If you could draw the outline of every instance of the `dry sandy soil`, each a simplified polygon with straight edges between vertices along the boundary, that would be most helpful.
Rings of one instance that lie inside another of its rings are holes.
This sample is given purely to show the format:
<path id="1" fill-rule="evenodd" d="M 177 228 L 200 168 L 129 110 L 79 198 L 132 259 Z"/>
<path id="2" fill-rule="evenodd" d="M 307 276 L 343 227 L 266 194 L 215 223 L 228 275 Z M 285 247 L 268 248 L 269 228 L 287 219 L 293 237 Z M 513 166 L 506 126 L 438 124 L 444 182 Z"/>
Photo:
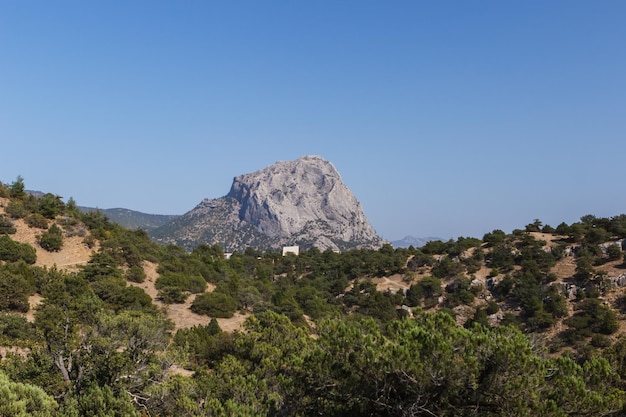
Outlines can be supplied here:
<path id="1" fill-rule="evenodd" d="M 14 220 L 17 231 L 11 238 L 16 241 L 29 244 L 36 249 L 37 257 L 36 266 L 44 266 L 49 268 L 55 266 L 59 269 L 73 271 L 77 270 L 79 265 L 86 264 L 92 254 L 97 251 L 97 246 L 91 249 L 83 242 L 85 238 L 78 236 L 64 237 L 62 250 L 57 252 L 49 252 L 41 248 L 37 242 L 37 236 L 41 234 L 43 230 L 28 227 L 22 219 Z"/>
<path id="2" fill-rule="evenodd" d="M 187 328 L 199 325 L 206 325 L 210 322 L 211 318 L 203 315 L 197 315 L 190 310 L 191 305 L 196 296 L 195 294 L 191 294 L 183 304 L 165 304 L 157 299 L 157 290 L 154 284 L 158 276 L 156 263 L 144 262 L 144 269 L 147 275 L 146 280 L 142 283 L 130 283 L 128 284 L 142 288 L 145 292 L 153 298 L 155 304 L 160 308 L 165 310 L 168 316 L 175 324 L 176 329 L 181 328 Z M 216 318 L 222 330 L 230 332 L 241 329 L 242 324 L 248 316 L 237 313 L 231 318 L 226 319 L 220 318 Z M 207 291 L 213 291 L 215 287 L 211 284 L 208 284 Z"/>
<path id="3" fill-rule="evenodd" d="M 63 248 L 57 252 L 49 252 L 41 248 L 37 242 L 37 236 L 41 234 L 44 230 L 31 228 L 21 219 L 16 219 L 14 222 L 17 232 L 10 237 L 15 241 L 29 244 L 36 249 L 37 260 L 35 265 L 50 268 L 54 267 L 71 272 L 78 271 L 80 266 L 86 264 L 93 253 L 97 252 L 98 246 L 90 248 L 84 243 L 84 238 L 79 236 L 63 237 Z M 154 284 L 158 276 L 156 264 L 146 262 L 143 267 L 147 275 L 146 281 L 140 284 L 134 283 L 128 284 L 140 287 L 153 298 L 154 303 L 160 308 L 166 311 L 168 316 L 174 323 L 176 329 L 208 324 L 212 318 L 195 314 L 189 309 L 196 295 L 192 295 L 182 304 L 166 305 L 156 299 L 157 293 Z M 231 332 L 242 328 L 242 324 L 248 316 L 237 313 L 230 319 L 217 319 L 222 330 Z M 35 307 L 41 302 L 42 298 L 38 293 L 28 299 L 32 309 L 25 315 L 29 321 L 33 321 Z M 4 213 L 4 208 L 9 200 L 0 198 L 0 212 Z M 215 288 L 209 284 L 207 291 L 211 291 Z"/>

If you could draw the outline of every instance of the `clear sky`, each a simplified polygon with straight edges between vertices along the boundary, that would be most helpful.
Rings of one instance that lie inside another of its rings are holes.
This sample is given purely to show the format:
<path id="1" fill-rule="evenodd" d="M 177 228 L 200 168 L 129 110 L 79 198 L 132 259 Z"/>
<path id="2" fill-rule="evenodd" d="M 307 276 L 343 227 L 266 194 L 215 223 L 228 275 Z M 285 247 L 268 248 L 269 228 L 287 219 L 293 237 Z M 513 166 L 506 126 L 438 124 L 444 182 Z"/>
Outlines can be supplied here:
<path id="1" fill-rule="evenodd" d="M 362 205 L 375 230 L 391 241 L 405 236 L 478 237 L 496 228 L 509 232 L 537 219 L 554 226 L 563 221 L 571 224 L 585 214 L 608 217 L 626 212 L 626 1 L 612 1 L 419 1 L 189 1 L 44 1 L 0 0 L 0 182 L 9 183 L 23 175 L 27 188 L 74 198 L 79 205 L 107 208 L 122 207 L 155 214 L 183 214 L 204 199 L 226 195 L 234 176 L 258 170 L 274 162 L 314 154 L 331 161 Z"/>

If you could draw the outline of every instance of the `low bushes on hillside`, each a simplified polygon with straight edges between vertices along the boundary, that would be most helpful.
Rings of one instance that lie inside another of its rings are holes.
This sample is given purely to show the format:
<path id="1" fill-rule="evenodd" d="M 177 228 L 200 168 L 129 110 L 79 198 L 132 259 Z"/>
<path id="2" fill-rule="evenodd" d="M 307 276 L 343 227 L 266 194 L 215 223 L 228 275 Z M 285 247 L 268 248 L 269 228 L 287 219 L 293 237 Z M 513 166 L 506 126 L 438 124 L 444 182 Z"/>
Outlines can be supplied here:
<path id="1" fill-rule="evenodd" d="M 0 260 L 10 262 L 16 262 L 21 260 L 28 264 L 34 264 L 36 261 L 36 251 L 32 246 L 14 241 L 9 237 L 5 235 L 0 235 Z"/>
<path id="2" fill-rule="evenodd" d="M 59 251 L 63 245 L 63 241 L 62 230 L 54 223 L 47 231 L 41 234 L 38 238 L 38 242 L 41 247 L 46 250 L 50 252 L 54 252 Z"/>

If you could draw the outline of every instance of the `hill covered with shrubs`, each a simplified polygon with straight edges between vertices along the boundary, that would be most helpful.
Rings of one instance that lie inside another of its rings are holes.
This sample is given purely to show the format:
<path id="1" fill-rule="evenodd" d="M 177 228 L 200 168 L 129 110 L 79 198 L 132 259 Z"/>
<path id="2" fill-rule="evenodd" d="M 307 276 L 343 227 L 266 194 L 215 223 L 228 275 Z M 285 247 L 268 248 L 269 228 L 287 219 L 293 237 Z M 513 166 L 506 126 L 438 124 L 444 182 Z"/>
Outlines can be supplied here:
<path id="1" fill-rule="evenodd" d="M 73 416 L 85 415 L 208 416 L 430 416 L 625 415 L 626 384 L 624 310 L 626 214 L 604 219 L 589 215 L 572 224 L 544 225 L 538 220 L 508 234 L 497 229 L 480 238 L 464 237 L 446 242 L 433 241 L 420 248 L 396 248 L 386 245 L 379 250 L 321 251 L 313 248 L 296 255 L 247 249 L 225 258 L 220 246 L 201 245 L 190 252 L 176 246 L 155 244 L 142 230 L 128 230 L 108 220 L 100 211 L 82 213 L 71 198 L 67 203 L 54 194 L 28 195 L 20 177 L 14 182 L 0 187 L 0 415 Z M 240 331 L 224 331 L 219 322 L 236 314 L 248 317 Z M 175 306 L 185 306 L 201 323 L 188 327 L 177 320 Z"/>

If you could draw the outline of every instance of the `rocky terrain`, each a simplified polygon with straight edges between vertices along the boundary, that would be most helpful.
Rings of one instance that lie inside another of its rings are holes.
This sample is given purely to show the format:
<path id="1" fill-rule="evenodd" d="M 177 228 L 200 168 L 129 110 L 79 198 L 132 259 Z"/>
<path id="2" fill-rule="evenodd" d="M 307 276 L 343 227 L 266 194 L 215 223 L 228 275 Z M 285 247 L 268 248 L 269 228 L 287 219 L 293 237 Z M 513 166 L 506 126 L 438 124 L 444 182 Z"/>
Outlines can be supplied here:
<path id="1" fill-rule="evenodd" d="M 35 266 L 46 268 L 51 268 L 71 273 L 77 273 L 82 266 L 86 265 L 91 257 L 101 249 L 98 241 L 91 247 L 85 243 L 85 227 L 81 223 L 74 228 L 84 232 L 64 232 L 63 245 L 60 250 L 51 252 L 45 250 L 37 243 L 38 237 L 42 233 L 41 229 L 29 227 L 23 219 L 15 219 L 11 222 L 17 231 L 10 236 L 12 240 L 32 246 L 36 252 L 36 259 Z M 174 324 L 175 328 L 186 328 L 198 325 L 205 325 L 210 321 L 209 317 L 195 314 L 189 309 L 195 298 L 196 294 L 191 295 L 184 303 L 169 305 L 158 300 L 155 284 L 158 277 L 157 265 L 147 261 L 142 263 L 146 274 L 146 280 L 141 283 L 128 282 L 128 284 L 140 288 L 150 296 L 153 302 Z M 219 323 L 222 329 L 229 331 L 239 330 L 247 315 L 238 313 L 230 318 L 218 318 Z M 29 297 L 30 310 L 25 315 L 30 322 L 34 322 L 34 314 L 43 297 L 36 293 Z M 0 198 L 0 215 L 4 215 L 4 210 L 10 200 L 6 198 Z M 0 355 L 4 356 L 6 348 L 0 347 Z M 214 286 L 209 285 L 206 291 L 212 291 Z"/>
<path id="2" fill-rule="evenodd" d="M 152 236 L 161 242 L 181 245 L 189 249 L 203 243 L 220 245 L 225 251 L 244 250 L 247 246 L 259 249 L 276 249 L 286 245 L 299 245 L 305 248 L 314 246 L 320 249 L 346 250 L 356 248 L 378 248 L 385 242 L 371 226 L 356 198 L 344 183 L 333 164 L 318 156 L 306 156 L 293 161 L 282 161 L 253 173 L 245 174 L 234 178 L 230 192 L 224 197 L 204 200 L 190 212 L 151 232 Z"/>

